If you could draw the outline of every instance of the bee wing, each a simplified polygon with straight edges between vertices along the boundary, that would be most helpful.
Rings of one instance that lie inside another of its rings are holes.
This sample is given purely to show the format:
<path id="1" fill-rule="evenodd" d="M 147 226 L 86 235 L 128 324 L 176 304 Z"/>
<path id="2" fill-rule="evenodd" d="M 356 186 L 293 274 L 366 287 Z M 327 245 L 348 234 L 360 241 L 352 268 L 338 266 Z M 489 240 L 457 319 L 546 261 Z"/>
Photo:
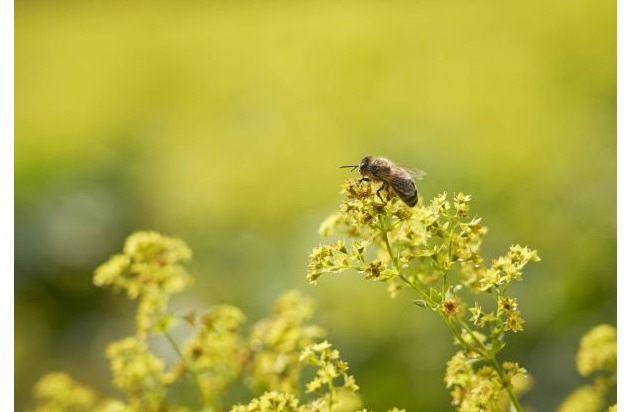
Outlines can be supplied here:
<path id="1" fill-rule="evenodd" d="M 427 173 L 420 169 L 408 166 L 402 165 L 398 165 L 404 170 L 411 175 L 411 177 L 415 179 L 422 180 L 427 174 Z"/>
<path id="2" fill-rule="evenodd" d="M 394 191 L 402 197 L 406 197 L 413 196 L 417 194 L 417 189 L 414 181 L 408 178 L 395 175 L 390 175 L 388 181 L 389 184 Z"/>

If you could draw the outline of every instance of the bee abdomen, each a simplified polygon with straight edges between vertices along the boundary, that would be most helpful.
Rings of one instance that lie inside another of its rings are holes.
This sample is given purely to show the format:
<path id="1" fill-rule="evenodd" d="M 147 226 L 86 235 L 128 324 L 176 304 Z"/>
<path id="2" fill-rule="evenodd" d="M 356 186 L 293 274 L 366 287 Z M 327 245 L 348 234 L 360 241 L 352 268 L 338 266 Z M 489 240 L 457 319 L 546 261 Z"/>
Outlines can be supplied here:
<path id="1" fill-rule="evenodd" d="M 407 177 L 392 177 L 388 182 L 395 193 L 398 197 L 410 207 L 412 207 L 416 205 L 418 201 L 418 191 L 416 186 L 414 182 L 411 178 Z"/>
<path id="2" fill-rule="evenodd" d="M 401 193 L 398 193 L 398 195 L 403 202 L 409 206 L 410 207 L 411 207 L 415 206 L 418 202 L 418 194 L 416 190 L 414 193 L 410 195 L 406 195 Z"/>

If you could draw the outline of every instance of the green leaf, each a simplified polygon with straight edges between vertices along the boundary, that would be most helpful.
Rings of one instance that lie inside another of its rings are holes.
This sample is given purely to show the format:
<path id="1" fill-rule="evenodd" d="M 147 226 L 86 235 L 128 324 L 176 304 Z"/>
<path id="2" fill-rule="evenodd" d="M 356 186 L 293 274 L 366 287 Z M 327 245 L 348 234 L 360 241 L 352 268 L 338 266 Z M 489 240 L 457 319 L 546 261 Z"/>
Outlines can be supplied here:
<path id="1" fill-rule="evenodd" d="M 417 299 L 413 301 L 414 304 L 422 308 L 430 308 L 430 304 L 425 300 L 421 299 Z"/>

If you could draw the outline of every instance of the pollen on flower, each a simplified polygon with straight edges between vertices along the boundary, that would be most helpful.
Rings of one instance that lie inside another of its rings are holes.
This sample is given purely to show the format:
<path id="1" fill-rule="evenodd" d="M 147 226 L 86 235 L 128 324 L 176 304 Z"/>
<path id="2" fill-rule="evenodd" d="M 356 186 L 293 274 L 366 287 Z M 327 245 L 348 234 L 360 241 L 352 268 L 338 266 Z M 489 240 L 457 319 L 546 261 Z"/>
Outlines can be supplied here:
<path id="1" fill-rule="evenodd" d="M 373 193 L 372 184 L 369 183 L 359 182 L 353 179 L 352 179 L 345 182 L 342 187 L 342 193 L 346 195 L 348 198 L 357 199 L 364 199 L 370 197 Z"/>
<path id="2" fill-rule="evenodd" d="M 379 260 L 375 260 L 368 265 L 364 268 L 365 278 L 368 279 L 378 279 L 380 276 L 381 272 L 383 268 L 383 262 Z"/>
<path id="3" fill-rule="evenodd" d="M 462 308 L 462 304 L 459 298 L 454 297 L 444 300 L 442 303 L 442 311 L 448 316 L 460 316 L 463 312 Z"/>
<path id="4" fill-rule="evenodd" d="M 502 311 L 506 313 L 512 312 L 516 310 L 517 309 L 517 305 L 516 298 L 506 297 L 508 296 L 504 296 L 499 298 L 498 303 L 498 308 Z"/>

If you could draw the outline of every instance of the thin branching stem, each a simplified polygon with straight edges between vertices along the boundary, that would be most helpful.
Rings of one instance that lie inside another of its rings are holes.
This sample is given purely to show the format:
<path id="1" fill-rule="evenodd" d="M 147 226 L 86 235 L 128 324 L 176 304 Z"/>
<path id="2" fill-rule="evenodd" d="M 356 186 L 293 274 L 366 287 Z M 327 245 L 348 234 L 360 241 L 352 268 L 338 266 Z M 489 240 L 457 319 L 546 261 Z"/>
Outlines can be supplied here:
<path id="1" fill-rule="evenodd" d="M 398 258 L 393 252 L 389 240 L 387 231 L 383 230 L 382 235 L 383 240 L 385 244 L 390 258 L 393 263 L 397 273 L 398 277 L 405 283 L 415 291 L 424 299 L 428 302 L 430 302 L 430 298 L 428 294 L 417 285 L 413 283 L 403 274 L 399 264 Z"/>
<path id="2" fill-rule="evenodd" d="M 464 340 L 460 333 L 455 327 L 451 321 L 450 317 L 440 311 L 440 313 L 445 322 L 453 334 L 463 347 L 469 351 L 477 354 L 484 358 L 486 357 L 484 351 L 481 349 L 473 346 Z"/>
<path id="3" fill-rule="evenodd" d="M 191 366 L 184 355 L 179 346 L 169 331 L 163 330 L 162 332 L 171 346 L 178 355 L 183 363 L 186 369 L 192 376 L 198 391 L 199 391 L 204 407 L 210 407 L 212 403 L 208 396 L 204 392 L 202 383 L 199 374 L 195 368 Z"/>
<path id="4" fill-rule="evenodd" d="M 487 351 L 484 345 L 477 337 L 465 321 L 458 318 L 460 325 L 464 328 L 475 343 L 474 346 L 468 343 L 461 335 L 453 323 L 450 317 L 441 311 L 439 311 L 448 327 L 460 344 L 469 351 L 476 353 L 489 363 L 499 376 L 506 392 L 514 408 L 518 412 L 522 412 L 522 408 L 517 398 L 512 390 L 511 383 L 506 381 L 505 373 L 499 364 L 494 354 Z M 430 296 L 423 290 L 415 284 L 410 281 L 402 272 L 397 255 L 394 254 L 387 231 L 382 228 L 382 238 L 387 250 L 389 256 L 393 264 L 399 278 L 416 292 L 424 299 L 432 304 L 436 304 L 430 300 Z M 452 258 L 453 228 L 452 226 L 449 238 L 448 254 L 449 264 Z M 443 276 L 442 295 L 445 296 L 446 292 L 448 269 L 443 269 Z"/>

